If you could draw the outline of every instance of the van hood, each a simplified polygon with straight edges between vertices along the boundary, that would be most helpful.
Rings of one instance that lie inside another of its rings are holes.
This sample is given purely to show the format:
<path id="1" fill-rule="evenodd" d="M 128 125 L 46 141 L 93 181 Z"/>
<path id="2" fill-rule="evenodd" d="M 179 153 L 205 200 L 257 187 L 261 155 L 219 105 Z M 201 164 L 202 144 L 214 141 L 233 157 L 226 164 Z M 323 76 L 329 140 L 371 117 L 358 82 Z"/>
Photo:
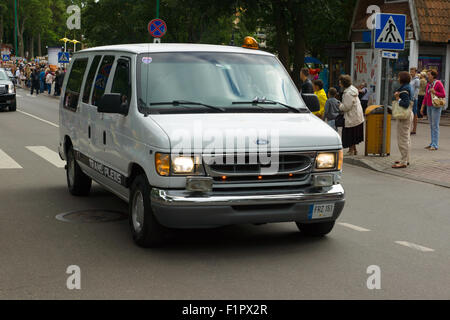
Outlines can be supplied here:
<path id="1" fill-rule="evenodd" d="M 151 115 L 152 120 L 157 123 L 169 138 L 172 152 L 181 149 L 185 150 L 189 149 L 193 152 L 201 152 L 206 150 L 244 152 L 254 152 L 264 148 L 273 152 L 282 151 L 302 151 L 335 149 L 342 148 L 341 139 L 337 132 L 320 119 L 310 113 L 302 114 L 285 113 L 281 114 L 267 113 L 262 114 L 246 113 L 225 113 L 217 114 L 208 114 Z"/>
<path id="2" fill-rule="evenodd" d="M 254 152 L 266 148 L 272 152 L 283 151 L 302 151 L 335 149 L 342 148 L 341 139 L 337 132 L 320 119 L 310 113 L 304 114 L 294 114 L 290 113 L 274 114 L 223 113 L 219 114 L 206 114 L 151 115 L 152 120 L 156 122 L 168 136 L 171 150 L 175 151 L 180 149 L 200 152 L 213 149 L 217 151 Z"/>

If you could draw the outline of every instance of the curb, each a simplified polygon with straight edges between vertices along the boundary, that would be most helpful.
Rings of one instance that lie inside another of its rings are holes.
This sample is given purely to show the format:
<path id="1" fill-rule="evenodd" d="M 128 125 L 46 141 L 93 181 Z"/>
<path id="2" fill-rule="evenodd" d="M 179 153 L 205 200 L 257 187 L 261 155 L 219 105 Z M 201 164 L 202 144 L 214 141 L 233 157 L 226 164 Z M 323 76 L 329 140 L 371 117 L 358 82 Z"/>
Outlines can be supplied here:
<path id="1" fill-rule="evenodd" d="M 372 164 L 366 163 L 364 160 L 360 159 L 352 158 L 348 157 L 344 157 L 344 163 L 372 170 L 378 172 L 384 173 L 384 174 L 396 176 L 411 180 L 422 182 L 439 186 L 447 188 L 450 188 L 450 183 L 434 180 L 432 180 L 424 178 L 414 177 L 407 175 L 401 173 L 401 169 L 398 173 L 392 172 L 387 172 L 381 168 L 378 167 Z"/>

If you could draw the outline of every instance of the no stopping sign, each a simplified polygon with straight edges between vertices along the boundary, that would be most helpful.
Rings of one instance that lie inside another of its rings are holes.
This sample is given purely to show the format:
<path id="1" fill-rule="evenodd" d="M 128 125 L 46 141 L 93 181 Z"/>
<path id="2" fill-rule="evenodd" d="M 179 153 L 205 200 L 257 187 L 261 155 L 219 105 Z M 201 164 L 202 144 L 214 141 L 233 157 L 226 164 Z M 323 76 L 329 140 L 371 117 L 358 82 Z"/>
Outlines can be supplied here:
<path id="1" fill-rule="evenodd" d="M 151 36 L 156 37 L 154 38 L 159 38 L 163 37 L 167 30 L 167 26 L 165 22 L 163 20 L 159 19 L 154 19 L 150 21 L 148 25 L 148 30 Z"/>

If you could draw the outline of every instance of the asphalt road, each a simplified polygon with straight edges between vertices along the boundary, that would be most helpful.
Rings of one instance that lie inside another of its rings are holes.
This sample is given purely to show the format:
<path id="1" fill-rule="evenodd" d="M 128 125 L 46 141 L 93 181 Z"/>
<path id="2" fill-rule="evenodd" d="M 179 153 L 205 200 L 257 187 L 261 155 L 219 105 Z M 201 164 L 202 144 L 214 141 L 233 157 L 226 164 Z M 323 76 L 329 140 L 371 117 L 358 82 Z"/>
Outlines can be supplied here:
<path id="1" fill-rule="evenodd" d="M 74 198 L 67 190 L 64 170 L 54 156 L 58 140 L 58 100 L 45 96 L 29 97 L 25 91 L 19 90 L 18 112 L 0 112 L 0 299 L 265 299 L 450 299 L 450 204 L 449 189 L 386 175 L 347 165 L 344 169 L 344 183 L 347 193 L 347 203 L 339 222 L 329 236 L 312 240 L 301 235 L 293 223 L 235 226 L 211 230 L 176 231 L 166 247 L 150 250 L 134 246 L 126 220 L 98 223 L 70 223 L 57 220 L 55 215 L 78 210 L 101 209 L 127 212 L 126 204 L 96 184 L 89 198 Z M 81 270 L 81 290 L 69 290 L 66 286 L 68 265 L 78 265 Z M 378 265 L 381 271 L 381 289 L 368 290 L 366 283 L 368 278 L 367 267 Z"/>

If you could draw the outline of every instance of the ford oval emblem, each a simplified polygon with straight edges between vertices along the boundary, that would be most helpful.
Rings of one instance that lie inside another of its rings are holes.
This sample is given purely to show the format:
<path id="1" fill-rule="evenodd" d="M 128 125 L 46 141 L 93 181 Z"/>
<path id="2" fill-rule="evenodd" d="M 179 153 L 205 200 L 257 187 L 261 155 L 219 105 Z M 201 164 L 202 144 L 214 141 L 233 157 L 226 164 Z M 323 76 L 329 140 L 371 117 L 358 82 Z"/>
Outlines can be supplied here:
<path id="1" fill-rule="evenodd" d="M 256 139 L 256 144 L 259 145 L 268 145 L 269 143 L 269 141 L 267 140 L 262 139 L 258 139 L 257 141 Z"/>

